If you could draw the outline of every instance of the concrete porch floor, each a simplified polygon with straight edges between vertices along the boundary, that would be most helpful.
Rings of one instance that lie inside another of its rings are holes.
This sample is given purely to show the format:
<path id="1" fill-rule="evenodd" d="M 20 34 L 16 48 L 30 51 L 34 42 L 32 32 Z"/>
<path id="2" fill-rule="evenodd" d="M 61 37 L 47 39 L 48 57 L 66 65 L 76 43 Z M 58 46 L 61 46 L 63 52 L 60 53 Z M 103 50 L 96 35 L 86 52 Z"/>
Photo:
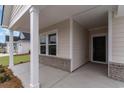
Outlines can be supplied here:
<path id="1" fill-rule="evenodd" d="M 41 64 L 40 65 L 40 82 L 42 87 L 45 88 L 117 88 L 124 87 L 124 82 L 119 81 L 111 79 L 107 77 L 107 66 L 105 65 L 92 63 L 88 63 L 75 71 L 71 73 L 58 69 Z M 24 86 L 25 87 L 29 87 L 29 83 L 30 79 L 29 80 L 30 74 L 30 64 L 28 63 L 22 63 L 24 64 L 20 64 L 13 67 L 12 70 L 16 76 L 17 75 L 20 78 Z"/>

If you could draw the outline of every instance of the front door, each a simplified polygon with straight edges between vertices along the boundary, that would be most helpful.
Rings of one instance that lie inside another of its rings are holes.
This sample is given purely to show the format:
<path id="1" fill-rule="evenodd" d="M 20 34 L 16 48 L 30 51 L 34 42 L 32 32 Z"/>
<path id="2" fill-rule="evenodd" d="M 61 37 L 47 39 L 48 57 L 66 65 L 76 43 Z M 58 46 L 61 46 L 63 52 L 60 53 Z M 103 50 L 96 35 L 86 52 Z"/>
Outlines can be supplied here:
<path id="1" fill-rule="evenodd" d="M 94 62 L 98 62 L 105 63 L 106 61 L 106 37 L 104 36 L 96 36 L 94 37 L 93 38 L 93 60 Z"/>

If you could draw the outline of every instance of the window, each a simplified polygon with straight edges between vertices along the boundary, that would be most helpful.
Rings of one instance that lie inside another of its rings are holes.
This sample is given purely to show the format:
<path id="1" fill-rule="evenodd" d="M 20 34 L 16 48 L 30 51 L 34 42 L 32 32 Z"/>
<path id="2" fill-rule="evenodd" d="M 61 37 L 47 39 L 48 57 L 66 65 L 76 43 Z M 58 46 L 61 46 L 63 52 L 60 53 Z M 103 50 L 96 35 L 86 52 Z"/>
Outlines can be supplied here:
<path id="1" fill-rule="evenodd" d="M 48 36 L 48 41 L 49 39 L 48 43 L 49 41 L 48 45 L 49 55 L 56 55 L 56 33 L 54 34 L 49 34 Z"/>
<path id="2" fill-rule="evenodd" d="M 56 49 L 57 44 L 56 41 L 57 43 L 56 33 L 47 33 L 46 35 L 42 35 L 40 39 L 40 46 L 41 54 L 52 55 L 56 55 L 57 53 L 56 54 L 57 50 L 57 47 Z"/>
<path id="3" fill-rule="evenodd" d="M 46 46 L 44 45 L 45 46 L 40 46 L 41 52 L 41 54 L 46 54 Z"/>
<path id="4" fill-rule="evenodd" d="M 54 34 L 49 34 L 48 38 L 49 36 L 49 44 L 56 44 L 56 33 Z"/>
<path id="5" fill-rule="evenodd" d="M 42 54 L 46 54 L 46 36 L 44 35 L 42 35 L 40 39 L 40 53 Z"/>

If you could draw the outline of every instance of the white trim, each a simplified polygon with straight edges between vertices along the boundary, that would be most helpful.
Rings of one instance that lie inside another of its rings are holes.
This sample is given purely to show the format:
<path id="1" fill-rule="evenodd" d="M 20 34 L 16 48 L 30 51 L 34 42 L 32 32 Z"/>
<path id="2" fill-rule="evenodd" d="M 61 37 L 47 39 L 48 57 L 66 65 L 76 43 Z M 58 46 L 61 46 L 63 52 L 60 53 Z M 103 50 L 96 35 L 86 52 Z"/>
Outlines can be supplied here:
<path id="1" fill-rule="evenodd" d="M 33 6 L 30 10 L 30 26 L 31 40 L 30 46 L 31 50 L 30 59 L 30 87 L 32 87 L 39 88 L 40 85 L 39 80 L 39 13 L 34 11 L 39 11 L 34 7 Z"/>
<path id="2" fill-rule="evenodd" d="M 56 56 L 54 57 L 58 56 L 58 30 L 56 29 L 53 30 L 44 32 L 40 34 L 40 36 L 45 35 L 46 37 L 46 54 L 41 54 L 41 53 L 39 54 L 46 56 L 44 55 L 49 56 Z M 56 35 L 56 44 L 48 44 L 48 35 L 53 34 L 55 33 Z M 49 45 L 56 45 L 56 55 L 49 55 L 48 46 Z M 41 47 L 41 44 L 40 45 Z"/>
<path id="3" fill-rule="evenodd" d="M 70 27 L 70 54 L 71 64 L 70 68 L 72 68 L 70 70 L 72 73 L 73 69 L 73 19 L 71 18 L 69 19 L 70 23 L 69 21 Z"/>
<path id="4" fill-rule="evenodd" d="M 10 22 L 11 22 L 21 9 L 22 8 L 25 6 L 21 5 L 15 5 L 11 8 L 13 8 L 12 11 Z"/>
<path id="5" fill-rule="evenodd" d="M 14 57 L 13 59 L 14 56 L 13 51 L 14 53 L 13 42 L 13 31 L 10 31 L 9 42 L 9 68 L 12 68 L 14 65 Z"/>
<path id="6" fill-rule="evenodd" d="M 107 53 L 108 53 L 107 49 L 108 51 L 107 47 L 108 49 L 107 45 L 108 47 L 107 40 L 108 42 L 107 38 L 107 34 L 106 33 L 103 33 L 99 34 L 95 34 L 91 35 L 91 41 L 90 39 L 91 46 L 91 50 L 90 54 L 91 58 L 90 57 L 92 63 L 93 62 L 98 63 L 107 64 L 107 58 L 108 54 Z M 93 60 L 93 38 L 96 37 L 100 37 L 101 36 L 105 36 L 106 39 L 106 62 L 96 61 Z"/>
<path id="7" fill-rule="evenodd" d="M 113 18 L 112 10 L 109 10 L 108 13 L 108 77 L 110 75 L 109 72 L 109 62 L 113 61 L 112 60 L 112 16 Z"/>
<path id="8" fill-rule="evenodd" d="M 89 32 L 96 31 L 98 31 L 102 29 L 107 29 L 107 26 L 101 26 L 99 27 L 88 29 Z"/>
<path id="9" fill-rule="evenodd" d="M 111 61 L 112 61 L 112 11 L 109 11 L 108 14 L 108 50 L 109 48 L 108 53 L 108 62 Z"/>
<path id="10" fill-rule="evenodd" d="M 24 5 L 20 8 L 19 9 L 16 13 L 17 14 L 13 14 L 15 15 L 11 18 L 13 19 L 10 19 L 10 23 L 9 28 L 12 28 L 17 21 L 30 9 L 32 5 Z"/>

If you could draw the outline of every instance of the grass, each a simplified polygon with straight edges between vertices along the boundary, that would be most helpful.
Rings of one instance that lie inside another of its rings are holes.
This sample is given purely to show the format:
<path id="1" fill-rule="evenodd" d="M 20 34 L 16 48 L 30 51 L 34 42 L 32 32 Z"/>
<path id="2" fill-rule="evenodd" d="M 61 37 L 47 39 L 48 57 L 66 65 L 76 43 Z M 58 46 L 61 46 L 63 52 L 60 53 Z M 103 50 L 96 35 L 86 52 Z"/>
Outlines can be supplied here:
<path id="1" fill-rule="evenodd" d="M 18 64 L 22 62 L 29 62 L 30 60 L 30 56 L 28 55 L 17 55 L 19 56 L 14 56 L 14 64 Z M 0 57 L 0 64 L 2 64 L 4 66 L 8 66 L 9 62 L 9 56 L 3 56 L 5 57 Z"/>

